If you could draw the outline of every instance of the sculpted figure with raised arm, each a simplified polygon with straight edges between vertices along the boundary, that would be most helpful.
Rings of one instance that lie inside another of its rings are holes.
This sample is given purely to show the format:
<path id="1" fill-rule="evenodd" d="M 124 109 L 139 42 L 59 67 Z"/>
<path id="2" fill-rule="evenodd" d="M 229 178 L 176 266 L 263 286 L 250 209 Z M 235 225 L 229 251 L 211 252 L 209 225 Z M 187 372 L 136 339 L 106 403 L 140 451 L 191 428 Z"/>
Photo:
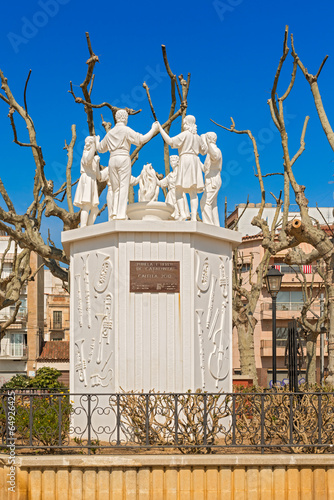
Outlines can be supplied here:
<path id="1" fill-rule="evenodd" d="M 202 136 L 207 146 L 207 155 L 204 163 L 205 185 L 204 192 L 201 201 L 201 205 L 202 219 L 204 223 L 220 226 L 217 202 L 218 192 L 222 183 L 221 177 L 222 161 L 222 155 L 221 150 L 216 146 L 217 136 L 214 132 L 209 132 Z"/>
<path id="2" fill-rule="evenodd" d="M 179 220 L 186 220 L 186 214 L 184 209 L 183 196 L 184 193 L 189 193 L 191 209 L 191 220 L 196 221 L 197 217 L 198 201 L 198 193 L 203 191 L 204 186 L 202 170 L 203 167 L 198 156 L 200 154 L 206 154 L 206 146 L 201 138 L 197 133 L 196 121 L 194 116 L 189 115 L 184 118 L 183 126 L 184 130 L 179 134 L 173 138 L 167 135 L 159 123 L 160 132 L 165 142 L 173 148 L 178 150 L 180 160 L 175 185 L 175 191 L 177 204 L 181 215 Z"/>
<path id="3" fill-rule="evenodd" d="M 114 127 L 110 129 L 102 141 L 98 135 L 96 138 L 96 147 L 98 152 L 102 153 L 110 151 L 109 168 L 109 178 L 111 183 L 114 183 L 113 179 L 117 179 L 119 188 L 118 203 L 115 219 L 127 219 L 126 212 L 128 200 L 128 194 L 131 176 L 131 170 L 130 149 L 132 144 L 138 146 L 144 144 L 149 141 L 158 130 L 158 124 L 154 123 L 150 131 L 144 135 L 136 132 L 127 126 L 128 114 L 125 110 L 118 110 L 115 115 L 116 123 Z M 118 188 L 116 185 L 114 191 Z"/>

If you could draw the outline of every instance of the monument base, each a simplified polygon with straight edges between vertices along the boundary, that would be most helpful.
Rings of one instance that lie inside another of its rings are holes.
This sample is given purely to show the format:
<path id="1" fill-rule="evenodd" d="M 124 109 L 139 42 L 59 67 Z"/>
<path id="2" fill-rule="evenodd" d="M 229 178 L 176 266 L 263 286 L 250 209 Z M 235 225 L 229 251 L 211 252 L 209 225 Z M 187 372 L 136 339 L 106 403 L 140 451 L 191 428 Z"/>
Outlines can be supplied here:
<path id="1" fill-rule="evenodd" d="M 237 232 L 198 222 L 129 220 L 131 221 L 112 221 L 62 233 L 62 242 L 70 257 L 71 278 L 70 373 L 70 392 L 90 394 L 110 394 L 121 390 L 130 391 L 183 392 L 200 390 L 232 392 L 232 249 L 241 242 L 241 235 Z"/>

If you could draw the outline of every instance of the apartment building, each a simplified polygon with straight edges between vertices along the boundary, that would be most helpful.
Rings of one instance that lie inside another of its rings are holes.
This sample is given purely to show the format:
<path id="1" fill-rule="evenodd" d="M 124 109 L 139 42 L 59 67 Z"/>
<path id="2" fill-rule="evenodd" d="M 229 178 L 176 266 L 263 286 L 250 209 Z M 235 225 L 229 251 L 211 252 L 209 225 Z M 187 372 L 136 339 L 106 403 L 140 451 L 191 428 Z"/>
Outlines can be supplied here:
<path id="1" fill-rule="evenodd" d="M 53 276 L 49 270 L 45 268 L 44 275 L 45 284 L 44 291 L 45 324 L 44 333 L 44 341 L 42 350 L 37 360 L 37 369 L 46 366 L 55 368 L 61 372 L 60 381 L 69 386 L 69 339 L 70 317 L 70 306 L 69 295 L 63 287 L 61 280 Z"/>
<path id="2" fill-rule="evenodd" d="M 25 374 L 33 376 L 36 370 L 36 360 L 40 353 L 42 345 L 44 332 L 44 275 L 42 269 L 35 277 L 33 281 L 29 281 L 22 291 L 20 299 L 21 304 L 17 317 L 17 321 L 7 329 L 5 334 L 0 343 L 0 386 L 9 380 L 16 374 Z M 7 276 L 11 273 L 14 259 L 14 245 L 12 244 L 4 259 L 2 278 Z M 11 315 L 15 306 L 10 306 L 0 311 L 0 327 Z M 36 271 L 41 265 L 41 258 L 32 252 L 30 260 L 30 266 L 32 271 Z M 0 232 L 0 258 L 4 254 L 8 244 L 8 236 Z"/>
<path id="3" fill-rule="evenodd" d="M 288 331 L 288 322 L 299 317 L 303 304 L 303 292 L 301 283 L 298 278 L 305 276 L 307 283 L 313 282 L 315 301 L 312 306 L 312 310 L 307 314 L 310 320 L 320 314 L 320 296 L 318 292 L 322 280 L 313 265 L 303 266 L 300 270 L 299 266 L 289 266 L 283 262 L 287 251 L 283 251 L 271 258 L 269 265 L 273 265 L 284 274 L 280 291 L 277 297 L 276 330 L 277 346 L 276 352 L 277 356 L 277 380 L 283 382 L 288 380 L 288 370 L 286 364 L 286 347 Z M 257 322 L 254 333 L 254 344 L 259 383 L 263 386 L 268 386 L 272 378 L 272 300 L 264 283 L 254 315 Z M 243 235 L 242 244 L 238 247 L 240 270 L 245 288 L 250 290 L 250 279 L 256 279 L 256 270 L 264 254 L 262 246 L 262 235 L 258 228 L 252 226 L 250 222 L 259 210 L 254 205 L 245 211 L 238 223 L 238 229 Z M 322 216 L 317 209 L 310 209 L 313 218 L 323 223 L 323 217 L 330 223 L 334 222 L 332 208 L 320 208 Z M 233 365 L 235 374 L 240 374 L 240 367 L 237 332 L 233 332 Z M 239 205 L 227 220 L 227 227 L 233 227 L 245 208 L 245 205 Z M 264 214 L 269 224 L 273 219 L 275 208 L 267 205 Z M 320 336 L 317 345 L 317 362 L 318 382 L 320 378 Z M 308 253 L 313 249 L 309 244 L 300 244 L 301 249 Z M 289 212 L 289 218 L 298 217 L 298 212 Z M 300 378 L 301 382 L 305 374 L 305 362 Z M 327 352 L 325 352 L 325 367 L 327 363 Z"/>

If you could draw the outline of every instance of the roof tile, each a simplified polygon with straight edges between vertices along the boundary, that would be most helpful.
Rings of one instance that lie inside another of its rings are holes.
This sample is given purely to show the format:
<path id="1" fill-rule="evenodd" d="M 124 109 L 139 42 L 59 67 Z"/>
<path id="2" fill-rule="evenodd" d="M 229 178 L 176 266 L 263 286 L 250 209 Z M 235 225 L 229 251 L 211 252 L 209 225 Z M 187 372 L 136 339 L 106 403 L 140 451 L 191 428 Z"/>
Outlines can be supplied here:
<path id="1" fill-rule="evenodd" d="M 37 361 L 69 361 L 69 341 L 47 341 L 44 346 L 42 351 Z"/>

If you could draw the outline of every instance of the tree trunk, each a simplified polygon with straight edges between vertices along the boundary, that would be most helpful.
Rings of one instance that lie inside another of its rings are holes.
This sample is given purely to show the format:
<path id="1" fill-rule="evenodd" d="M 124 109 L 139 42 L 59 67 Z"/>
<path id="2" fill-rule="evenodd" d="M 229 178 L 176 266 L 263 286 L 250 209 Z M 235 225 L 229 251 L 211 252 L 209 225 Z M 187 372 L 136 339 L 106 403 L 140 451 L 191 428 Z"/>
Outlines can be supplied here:
<path id="1" fill-rule="evenodd" d="M 316 346 L 318 334 L 311 334 L 307 336 L 306 348 L 307 352 L 306 373 L 306 384 L 311 385 L 316 384 Z"/>
<path id="2" fill-rule="evenodd" d="M 334 285 L 329 286 L 329 299 L 328 310 L 330 322 L 329 320 L 328 342 L 328 376 L 326 379 L 326 384 L 331 384 L 329 385 L 334 386 Z"/>
<path id="3" fill-rule="evenodd" d="M 254 330 L 250 326 L 247 328 L 246 324 L 242 323 L 237 324 L 238 340 L 238 344 L 240 357 L 240 361 L 241 373 L 244 375 L 248 375 L 252 377 L 254 385 L 258 385 L 258 381 L 255 361 L 254 344 Z"/>

